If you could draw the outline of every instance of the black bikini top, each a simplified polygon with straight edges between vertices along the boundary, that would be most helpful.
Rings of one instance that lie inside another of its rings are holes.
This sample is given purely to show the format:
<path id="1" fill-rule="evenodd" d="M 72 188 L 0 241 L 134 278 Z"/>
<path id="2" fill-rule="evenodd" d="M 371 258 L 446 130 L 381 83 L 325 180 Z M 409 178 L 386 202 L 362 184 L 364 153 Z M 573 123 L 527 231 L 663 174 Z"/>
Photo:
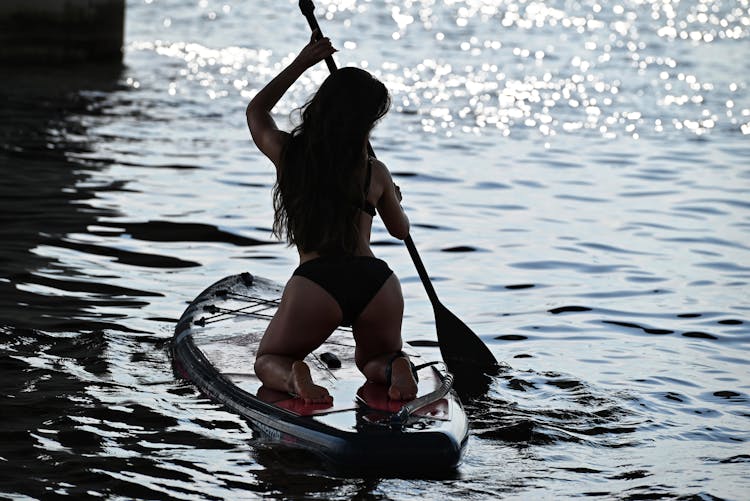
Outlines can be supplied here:
<path id="1" fill-rule="evenodd" d="M 372 157 L 369 157 L 367 164 L 367 169 L 364 186 L 364 201 L 361 210 L 368 214 L 372 217 L 375 217 L 376 213 L 376 209 L 374 205 L 367 200 L 371 178 L 372 170 Z"/>

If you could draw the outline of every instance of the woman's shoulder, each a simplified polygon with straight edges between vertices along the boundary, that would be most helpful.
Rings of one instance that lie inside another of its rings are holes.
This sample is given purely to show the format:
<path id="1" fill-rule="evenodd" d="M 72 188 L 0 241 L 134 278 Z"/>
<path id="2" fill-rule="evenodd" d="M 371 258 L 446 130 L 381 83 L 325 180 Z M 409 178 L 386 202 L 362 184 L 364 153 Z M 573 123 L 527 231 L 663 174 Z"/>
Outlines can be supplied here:
<path id="1" fill-rule="evenodd" d="M 280 169 L 283 163 L 283 159 L 290 150 L 290 146 L 292 143 L 292 136 L 288 131 L 278 130 L 275 133 L 275 151 L 276 153 L 273 158 L 269 156 L 276 167 L 277 170 Z"/>
<path id="2" fill-rule="evenodd" d="M 380 160 L 373 156 L 372 155 L 369 159 L 372 170 L 372 174 L 381 177 L 385 176 L 390 180 L 391 175 L 389 170 L 385 164 Z"/>
<path id="3" fill-rule="evenodd" d="M 371 174 L 370 187 L 370 191 L 378 199 L 393 183 L 392 177 L 390 171 L 384 163 L 374 157 L 370 157 Z"/>

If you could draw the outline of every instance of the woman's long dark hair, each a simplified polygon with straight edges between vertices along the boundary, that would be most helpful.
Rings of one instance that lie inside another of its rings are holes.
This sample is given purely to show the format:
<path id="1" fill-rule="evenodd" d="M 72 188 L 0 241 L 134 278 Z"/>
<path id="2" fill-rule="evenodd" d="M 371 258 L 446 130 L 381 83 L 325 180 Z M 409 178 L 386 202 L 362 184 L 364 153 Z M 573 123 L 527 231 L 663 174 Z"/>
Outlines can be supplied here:
<path id="1" fill-rule="evenodd" d="M 294 128 L 285 147 L 274 190 L 274 233 L 306 252 L 316 251 L 322 254 L 350 254 L 356 251 L 359 241 L 359 212 L 364 203 L 364 174 L 366 141 L 376 122 L 385 115 L 390 105 L 390 98 L 386 87 L 366 71 L 355 68 L 342 68 L 331 74 L 323 83 L 315 95 L 301 109 L 302 122 Z"/>

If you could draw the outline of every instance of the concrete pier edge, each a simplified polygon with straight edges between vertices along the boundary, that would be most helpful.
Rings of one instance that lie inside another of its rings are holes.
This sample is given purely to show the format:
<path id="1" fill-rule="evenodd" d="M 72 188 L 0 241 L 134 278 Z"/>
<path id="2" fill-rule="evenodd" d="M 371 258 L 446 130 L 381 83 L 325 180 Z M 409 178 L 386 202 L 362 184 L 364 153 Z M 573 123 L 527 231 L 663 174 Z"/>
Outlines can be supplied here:
<path id="1" fill-rule="evenodd" d="M 122 60 L 125 14 L 125 0 L 1 0 L 0 5 L 0 64 L 59 64 L 71 62 L 118 62 Z"/>

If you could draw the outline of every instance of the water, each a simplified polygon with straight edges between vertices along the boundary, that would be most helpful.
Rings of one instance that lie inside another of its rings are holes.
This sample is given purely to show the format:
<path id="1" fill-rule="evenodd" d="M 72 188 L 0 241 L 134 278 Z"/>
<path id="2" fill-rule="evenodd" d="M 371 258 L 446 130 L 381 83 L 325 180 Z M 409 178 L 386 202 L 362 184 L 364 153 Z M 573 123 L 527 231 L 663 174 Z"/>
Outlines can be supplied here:
<path id="1" fill-rule="evenodd" d="M 166 348 L 175 320 L 195 294 L 222 276 L 245 271 L 283 281 L 295 265 L 295 253 L 270 238 L 272 168 L 250 143 L 242 115 L 247 101 L 307 41 L 307 29 L 294 1 L 128 1 L 126 54 L 123 67 L 29 68 L 2 71 L 0 137 L 3 180 L 0 186 L 0 301 L 1 385 L 0 498 L 350 499 L 642 498 L 747 499 L 750 486 L 750 369 L 748 361 L 750 290 L 750 142 L 750 8 L 747 1 L 522 1 L 506 0 L 318 1 L 318 18 L 339 49 L 338 64 L 365 66 L 387 82 L 395 107 L 374 133 L 373 144 L 402 187 L 415 241 L 444 303 L 477 332 L 506 366 L 484 399 L 468 404 L 473 430 L 464 465 L 450 478 L 357 478 L 335 474 L 304 454 L 256 443 L 248 425 L 202 397 L 172 374 Z M 407 253 L 376 224 L 375 249 L 402 278 L 406 300 L 405 338 L 434 340 L 430 307 Z M 282 124 L 327 75 L 323 65 L 301 78 L 279 107 Z"/>

